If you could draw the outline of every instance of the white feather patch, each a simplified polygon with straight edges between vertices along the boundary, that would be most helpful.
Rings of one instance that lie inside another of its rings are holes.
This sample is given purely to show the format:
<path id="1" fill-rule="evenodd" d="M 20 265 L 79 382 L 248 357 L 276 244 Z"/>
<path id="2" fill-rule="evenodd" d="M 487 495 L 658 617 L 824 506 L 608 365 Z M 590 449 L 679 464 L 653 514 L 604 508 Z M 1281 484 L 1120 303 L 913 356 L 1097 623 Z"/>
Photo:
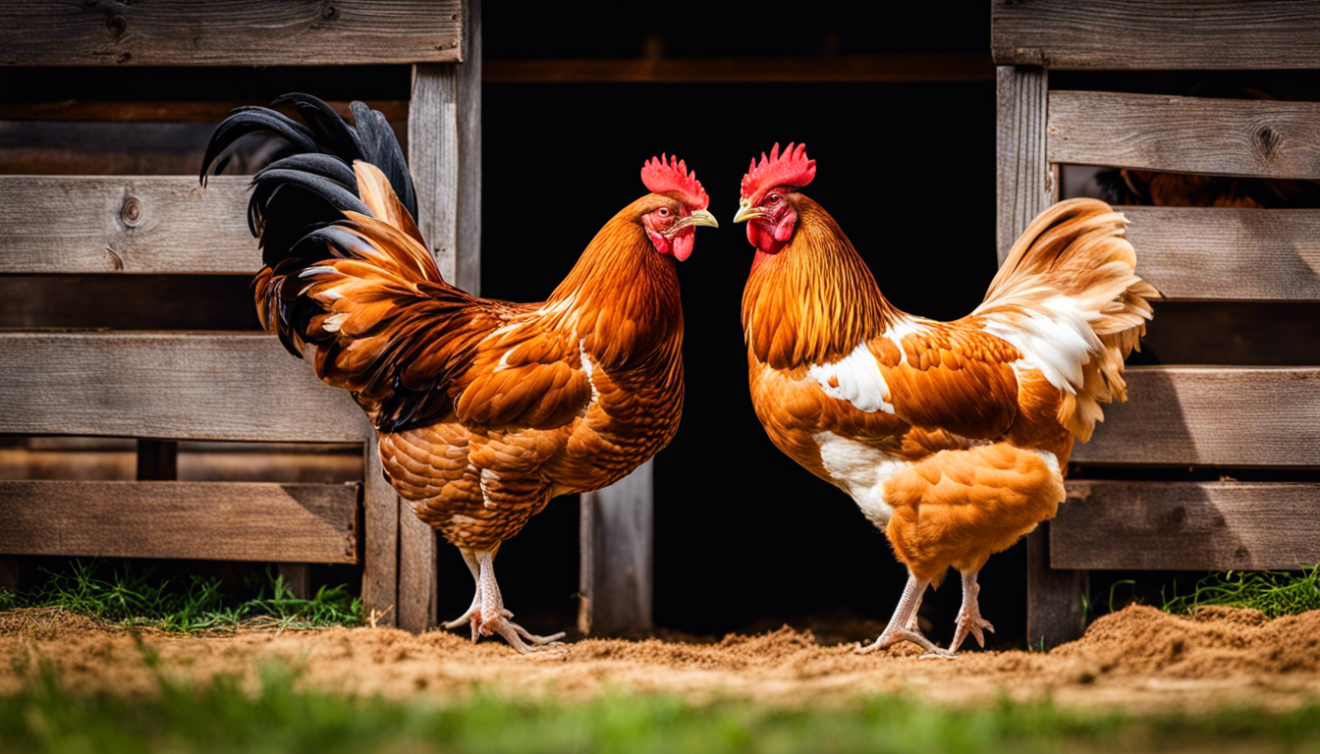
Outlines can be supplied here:
<path id="1" fill-rule="evenodd" d="M 893 510 L 884 497 L 884 486 L 887 481 L 906 466 L 907 462 L 889 455 L 881 450 L 830 432 L 812 434 L 820 449 L 822 465 L 839 486 L 852 497 L 868 520 L 881 529 L 885 528 L 893 514 Z"/>
<path id="2" fill-rule="evenodd" d="M 1075 393 L 1083 381 L 1083 368 L 1102 347 L 1090 324 L 1101 313 L 1080 308 L 1074 298 L 1059 295 L 1043 303 L 1044 311 L 1037 310 L 1028 312 L 1025 316 L 1016 315 L 1011 318 L 988 315 L 984 331 L 1010 343 L 1023 353 L 1025 361 L 1033 368 L 1038 369 L 1052 385 Z"/>
<path id="3" fill-rule="evenodd" d="M 895 413 L 894 407 L 886 399 L 889 395 L 889 389 L 874 356 L 863 341 L 841 360 L 832 364 L 812 365 L 807 373 L 819 383 L 823 391 L 831 397 L 847 401 L 860 410 L 867 413 L 882 411 L 891 414 Z"/>

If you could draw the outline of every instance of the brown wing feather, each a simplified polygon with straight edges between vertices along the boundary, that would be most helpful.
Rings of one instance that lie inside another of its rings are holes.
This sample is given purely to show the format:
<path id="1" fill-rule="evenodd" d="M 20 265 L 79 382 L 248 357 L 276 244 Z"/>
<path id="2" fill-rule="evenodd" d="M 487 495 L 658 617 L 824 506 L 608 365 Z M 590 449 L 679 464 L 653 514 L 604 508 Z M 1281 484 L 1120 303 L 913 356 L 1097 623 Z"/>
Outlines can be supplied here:
<path id="1" fill-rule="evenodd" d="M 988 438 L 999 436 L 1012 425 L 1018 410 L 1018 384 L 1011 364 L 1022 356 L 1011 344 L 989 334 L 942 323 L 927 323 L 916 332 L 905 335 L 896 344 L 888 337 L 877 338 L 871 345 L 890 393 L 889 401 L 900 418 L 917 427 L 942 429 L 965 437 Z"/>

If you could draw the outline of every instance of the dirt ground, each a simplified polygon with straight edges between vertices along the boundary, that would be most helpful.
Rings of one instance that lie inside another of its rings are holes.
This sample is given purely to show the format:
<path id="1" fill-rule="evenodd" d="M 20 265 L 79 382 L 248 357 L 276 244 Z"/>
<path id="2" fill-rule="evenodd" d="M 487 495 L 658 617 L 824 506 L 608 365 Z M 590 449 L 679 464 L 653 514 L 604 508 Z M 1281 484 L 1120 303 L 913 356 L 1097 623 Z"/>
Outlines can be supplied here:
<path id="1" fill-rule="evenodd" d="M 842 703 L 866 693 L 903 692 L 940 703 L 971 705 L 993 702 L 1004 694 L 1018 701 L 1049 698 L 1066 707 L 1195 713 L 1234 703 L 1282 711 L 1320 699 L 1320 611 L 1268 621 L 1252 610 L 1208 609 L 1191 618 L 1171 616 L 1149 607 L 1132 606 L 1096 621 L 1082 639 L 1046 653 L 966 651 L 955 660 L 919 659 L 917 649 L 904 645 L 878 654 L 856 655 L 851 644 L 821 643 L 812 632 L 786 628 L 757 636 L 731 635 L 715 642 L 652 639 L 641 641 L 591 639 L 569 644 L 564 653 L 520 656 L 495 639 L 475 645 L 454 632 L 434 632 L 416 636 L 394 629 L 364 628 L 293 632 L 251 630 L 205 636 L 184 636 L 103 626 L 63 611 L 46 609 L 0 613 L 0 694 L 20 693 L 36 657 L 47 659 L 71 688 L 133 694 L 151 693 L 156 683 L 144 660 L 144 646 L 159 656 L 161 665 L 170 675 L 202 681 L 224 672 L 255 680 L 262 664 L 274 658 L 305 669 L 299 683 L 335 692 L 404 698 L 419 694 L 459 698 L 481 688 L 522 697 L 550 695 L 563 701 L 617 691 L 678 694 L 697 702 L 734 698 L 787 706 Z"/>

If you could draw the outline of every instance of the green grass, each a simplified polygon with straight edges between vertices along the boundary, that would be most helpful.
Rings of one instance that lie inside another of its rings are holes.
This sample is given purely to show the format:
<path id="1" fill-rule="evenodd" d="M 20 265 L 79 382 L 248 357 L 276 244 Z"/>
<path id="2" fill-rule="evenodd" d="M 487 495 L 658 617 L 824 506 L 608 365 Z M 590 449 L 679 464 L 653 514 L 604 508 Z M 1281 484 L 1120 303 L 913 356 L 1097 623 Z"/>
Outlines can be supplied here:
<path id="1" fill-rule="evenodd" d="M 320 754 L 376 752 L 755 752 L 1002 752 L 1016 754 L 1126 750 L 1191 751 L 1200 748 L 1320 752 L 1320 706 L 1310 706 L 1281 717 L 1234 709 L 1203 717 L 1126 717 L 1116 713 L 1086 714 L 1065 710 L 1048 703 L 1016 704 L 1005 701 L 982 709 L 950 709 L 895 696 L 872 697 L 843 709 L 785 710 L 739 702 L 693 705 L 672 697 L 615 695 L 577 704 L 507 700 L 478 690 L 471 699 L 449 705 L 426 699 L 405 703 L 296 690 L 297 672 L 275 665 L 265 667 L 258 689 L 243 690 L 233 678 L 221 677 L 201 688 L 159 678 L 159 693 L 150 699 L 78 695 L 61 686 L 47 667 L 32 673 L 29 688 L 21 695 L 0 698 L 0 753 L 23 751 L 102 753 L 313 752 Z"/>
<path id="2" fill-rule="evenodd" d="M 1301 572 L 1256 572 L 1234 571 L 1209 574 L 1197 583 L 1190 594 L 1176 595 L 1176 583 L 1173 588 L 1174 596 L 1164 599 L 1161 609 L 1173 613 L 1190 614 L 1201 606 L 1215 605 L 1256 609 L 1270 619 L 1320 609 L 1320 565 L 1306 567 Z"/>
<path id="3" fill-rule="evenodd" d="M 102 563 L 74 560 L 63 572 L 52 573 L 44 585 L 27 594 L 0 593 L 0 608 L 59 606 L 76 613 L 119 624 L 156 627 L 164 630 L 186 632 L 233 628 L 256 621 L 271 623 L 283 628 L 295 629 L 337 625 L 360 625 L 364 619 L 360 600 L 349 595 L 344 587 L 322 588 L 309 599 L 296 599 L 282 578 L 267 570 L 252 599 L 234 600 L 222 593 L 222 580 L 192 575 L 186 581 L 161 577 L 152 569 L 123 564 L 104 576 Z"/>

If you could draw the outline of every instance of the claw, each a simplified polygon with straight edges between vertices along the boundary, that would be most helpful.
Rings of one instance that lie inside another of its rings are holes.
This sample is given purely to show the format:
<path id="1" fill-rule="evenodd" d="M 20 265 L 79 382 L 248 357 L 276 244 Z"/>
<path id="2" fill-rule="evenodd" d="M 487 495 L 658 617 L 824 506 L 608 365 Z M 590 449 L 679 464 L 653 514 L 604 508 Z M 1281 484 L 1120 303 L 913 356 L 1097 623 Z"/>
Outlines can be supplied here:
<path id="1" fill-rule="evenodd" d="M 950 650 L 955 653 L 965 640 L 969 633 L 977 640 L 979 646 L 984 648 L 985 644 L 983 629 L 993 634 L 994 630 L 992 625 L 980 616 L 978 598 L 980 587 L 975 581 L 976 573 L 967 574 L 963 573 L 963 603 L 957 618 L 955 635 L 950 645 Z"/>
<path id="2" fill-rule="evenodd" d="M 939 648 L 918 631 L 914 631 L 903 628 L 887 628 L 876 641 L 869 645 L 858 645 L 855 652 L 859 654 L 868 654 L 904 641 L 909 641 L 922 647 L 928 653 L 933 654 L 946 653 L 946 651 Z"/>

